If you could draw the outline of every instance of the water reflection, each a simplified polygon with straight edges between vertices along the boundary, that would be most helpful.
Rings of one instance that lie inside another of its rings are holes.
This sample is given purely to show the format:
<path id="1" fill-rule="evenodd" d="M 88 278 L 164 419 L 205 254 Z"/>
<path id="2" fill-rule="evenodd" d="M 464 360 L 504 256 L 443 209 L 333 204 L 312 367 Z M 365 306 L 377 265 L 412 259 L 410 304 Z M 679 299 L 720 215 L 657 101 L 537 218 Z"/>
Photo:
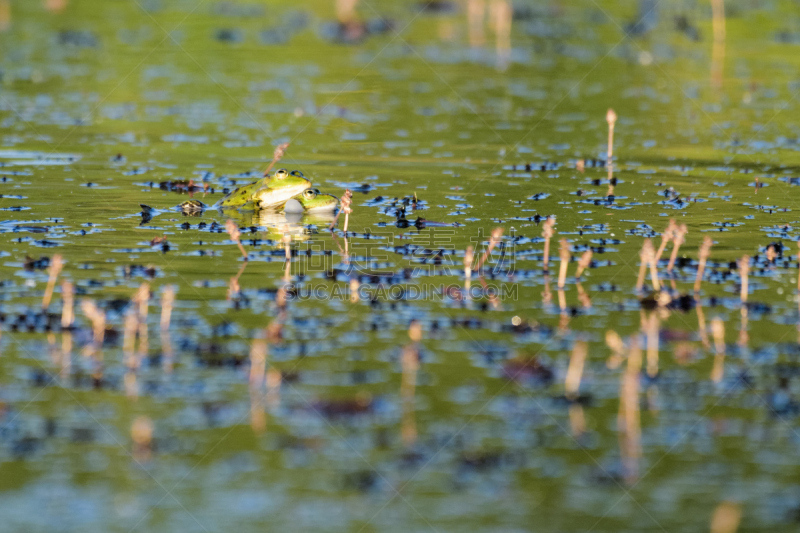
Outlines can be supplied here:
<path id="1" fill-rule="evenodd" d="M 506 70 L 509 64 L 511 49 L 511 38 L 512 8 L 510 0 L 492 0 L 490 18 L 493 23 L 496 38 L 497 68 L 502 71 Z"/>
<path id="2" fill-rule="evenodd" d="M 32 125 L 31 132 L 6 107 L 2 173 L 4 262 L 0 373 L 0 462 L 12 471 L 0 493 L 0 507 L 21 510 L 3 517 L 33 523 L 41 491 L 76 495 L 75 527 L 134 529 L 140 517 L 123 499 L 131 486 L 160 518 L 142 520 L 141 530 L 181 529 L 181 510 L 141 483 L 141 469 L 118 459 L 109 436 L 92 442 L 71 429 L 83 406 L 132 447 L 137 461 L 159 463 L 157 475 L 207 530 L 255 530 L 259 509 L 276 529 L 357 530 L 384 503 L 381 476 L 425 469 L 401 492 L 437 528 L 489 522 L 509 529 L 529 527 L 528 508 L 507 503 L 534 500 L 544 493 L 575 495 L 534 511 L 572 531 L 591 526 L 620 496 L 588 472 L 594 457 L 629 482 L 646 478 L 635 494 L 658 504 L 647 509 L 668 529 L 701 529 L 724 496 L 716 471 L 759 511 L 748 517 L 754 528 L 789 525 L 798 499 L 774 475 L 775 457 L 791 459 L 791 440 L 772 439 L 771 429 L 797 422 L 796 378 L 791 373 L 799 305 L 791 299 L 797 262 L 781 244 L 797 240 L 788 196 L 799 172 L 792 165 L 794 138 L 764 138 L 758 166 L 727 159 L 758 144 L 725 144 L 762 114 L 720 103 L 728 125 L 716 132 L 701 113 L 690 122 L 680 109 L 694 109 L 681 90 L 709 78 L 702 47 L 682 39 L 677 68 L 668 57 L 674 36 L 663 22 L 649 31 L 659 67 L 683 83 L 671 88 L 613 53 L 594 71 L 590 67 L 611 49 L 612 25 L 587 24 L 593 13 L 571 7 L 558 14 L 519 2 L 513 30 L 517 53 L 542 75 L 506 77 L 493 70 L 494 49 L 458 52 L 437 42 L 436 22 L 446 38 L 467 40 L 462 12 L 422 13 L 413 32 L 420 51 L 482 116 L 471 115 L 437 92 L 428 67 L 391 38 L 315 46 L 313 30 L 290 36 L 299 46 L 253 43 L 255 21 L 193 14 L 180 42 L 211 40 L 221 19 L 242 33 L 247 47 L 217 41 L 199 61 L 279 137 L 296 139 L 297 160 L 330 187 L 355 191 L 346 235 L 325 217 L 205 211 L 190 217 L 166 210 L 136 228 L 132 218 L 114 218 L 143 202 L 166 208 L 203 189 L 210 205 L 225 189 L 260 176 L 268 137 L 244 123 L 241 111 L 195 67 L 158 52 L 101 103 L 131 64 L 130 49 L 148 48 L 131 29 L 150 20 L 84 22 L 103 47 L 51 51 L 54 38 L 26 41 L 51 84 L 27 84 L 24 63 L 3 62 L 4 95 Z M 496 36 L 498 64 L 511 48 L 511 3 L 485 0 L 466 4 L 470 44 L 484 46 Z M 81 124 L 68 146 L 90 162 L 53 165 L 51 155 L 30 155 L 96 105 L 96 124 Z M 517 151 L 501 155 L 487 124 L 520 138 L 585 74 L 591 74 Z M 742 71 L 774 84 L 776 102 L 786 94 L 787 74 L 742 57 Z M 635 511 L 619 507 L 596 532 L 636 527 Z M 369 526 L 396 532 L 407 526 L 393 504 Z M 412 300 L 408 286 L 448 286 L 443 301 Z M 400 210 L 417 211 L 415 191 L 438 226 L 410 223 Z M 622 110 L 606 146 L 602 112 L 613 102 Z M 336 18 L 359 31 L 355 2 L 340 2 Z M 63 16 L 24 22 L 45 35 L 60 31 Z M 336 289 L 344 298 L 295 297 L 312 284 Z M 773 391 L 780 415 L 765 410 L 754 394 Z M 223 230 L 227 217 L 235 219 L 243 254 Z M 271 61 L 253 68 L 249 47 L 261 45 Z M 56 248 L 67 261 L 62 275 L 46 267 Z M 15 5 L 15 30 L 24 11 L 41 12 L 40 1 Z M 481 290 L 505 284 L 519 293 L 501 299 Z M 678 509 L 689 480 L 697 510 Z M 640 284 L 635 293 L 637 252 L 646 238 Z M 161 317 L 148 314 L 151 292 L 160 294 Z M 749 280 L 733 260 L 752 253 Z M 76 296 L 93 301 L 76 319 L 72 313 Z M 738 384 L 745 365 L 753 365 L 751 388 Z M 371 298 L 373 288 L 400 289 L 397 296 Z M 288 21 L 277 4 L 268 8 L 269 20 Z M 410 20 L 419 3 L 390 11 Z M 507 228 L 488 242 L 478 228 Z M 113 4 L 128 16 L 139 8 L 131 3 Z M 285 338 L 263 330 L 266 324 L 285 328 Z M 781 132 L 791 121 L 779 114 L 773 125 Z M 54 388 L 40 368 L 62 377 Z M 57 518 L 42 518 L 39 528 L 60 524 Z M 768 189 L 752 190 L 753 172 Z M 718 404 L 726 413 L 721 420 L 707 407 Z M 339 92 L 339 105 L 320 111 Z M 735 515 L 725 504 L 715 516 Z M 152 16 L 173 17 L 173 7 Z M 149 339 L 148 324 L 161 330 Z M 578 259 L 574 279 L 567 268 Z"/>
<path id="3" fill-rule="evenodd" d="M 175 289 L 172 285 L 168 285 L 163 290 L 161 299 L 160 337 L 162 349 L 162 366 L 166 374 L 171 373 L 174 365 L 174 352 L 170 332 L 170 325 L 171 317 L 175 296 Z"/>
<path id="4" fill-rule="evenodd" d="M 419 366 L 419 345 L 422 338 L 422 330 L 419 322 L 413 321 L 409 330 L 410 344 L 403 349 L 401 357 L 402 376 L 401 381 L 402 413 L 402 423 L 401 434 L 404 445 L 408 448 L 417 441 L 417 430 L 415 414 L 417 409 L 415 405 L 417 374 Z"/>
<path id="5" fill-rule="evenodd" d="M 267 230 L 268 237 L 275 238 L 282 243 L 284 236 L 288 235 L 292 241 L 306 241 L 321 228 L 326 228 L 332 223 L 335 217 L 333 213 L 324 214 L 281 213 L 270 211 L 261 211 L 252 215 L 252 223 Z"/>
<path id="6" fill-rule="evenodd" d="M 0 32 L 8 31 L 11 27 L 12 21 L 12 11 L 11 0 L 0 0 Z M 65 10 L 68 5 L 69 0 L 43 0 L 43 6 L 48 12 L 55 13 L 59 13 Z"/>
<path id="7" fill-rule="evenodd" d="M 55 12 L 55 13 L 63 11 L 67 7 L 69 0 L 45 0 L 44 3 L 45 9 L 51 12 Z"/>
<path id="8" fill-rule="evenodd" d="M 715 356 L 710 378 L 715 384 L 721 383 L 724 375 L 725 347 L 725 331 L 724 322 L 718 317 L 713 319 L 711 324 L 712 336 L 714 340 Z"/>
<path id="9" fill-rule="evenodd" d="M 722 89 L 724 78 L 724 67 L 726 36 L 726 24 L 725 17 L 724 0 L 710 0 L 712 8 L 712 25 L 713 37 L 712 52 L 711 75 L 712 87 L 718 90 Z"/>
<path id="10" fill-rule="evenodd" d="M 487 18 L 487 4 L 485 0 L 468 0 L 466 13 L 469 45 L 474 48 L 483 47 L 486 41 L 485 30 L 487 20 L 495 36 L 496 42 L 496 62 L 498 70 L 505 71 L 509 65 L 511 53 L 511 33 L 513 10 L 510 0 L 489 0 Z"/>
<path id="11" fill-rule="evenodd" d="M 485 43 L 484 24 L 485 12 L 486 8 L 485 4 L 485 0 L 468 0 L 467 5 L 467 19 L 469 43 L 471 47 L 482 47 Z"/>
<path id="12" fill-rule="evenodd" d="M 628 354 L 628 362 L 626 370 L 621 374 L 620 390 L 619 394 L 620 402 L 618 420 L 621 454 L 623 461 L 624 477 L 627 484 L 631 485 L 636 482 L 639 476 L 639 463 L 641 456 L 641 427 L 639 402 L 640 376 L 642 361 L 639 337 L 634 335 L 631 341 L 631 345 Z"/>
<path id="13" fill-rule="evenodd" d="M 0 0 L 0 32 L 5 32 L 11 28 L 11 5 L 10 0 Z"/>
<path id="14" fill-rule="evenodd" d="M 251 427 L 256 434 L 262 434 L 266 429 L 266 416 L 264 398 L 264 387 L 266 376 L 267 350 L 267 345 L 265 339 L 255 339 L 251 345 L 250 358 L 250 368 L 249 383 L 251 402 Z"/>

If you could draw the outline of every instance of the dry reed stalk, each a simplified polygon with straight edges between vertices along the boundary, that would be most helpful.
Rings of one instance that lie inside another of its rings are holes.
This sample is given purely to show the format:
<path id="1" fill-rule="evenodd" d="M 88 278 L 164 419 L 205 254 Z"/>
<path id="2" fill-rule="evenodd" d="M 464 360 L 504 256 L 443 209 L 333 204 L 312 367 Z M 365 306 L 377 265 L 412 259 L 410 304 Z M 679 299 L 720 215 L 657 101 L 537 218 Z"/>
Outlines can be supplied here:
<path id="1" fill-rule="evenodd" d="M 560 246 L 559 254 L 560 258 L 560 264 L 559 275 L 557 285 L 558 289 L 563 289 L 565 285 L 567 270 L 571 257 L 570 247 L 568 241 L 565 239 L 560 239 Z"/>
<path id="2" fill-rule="evenodd" d="M 656 291 L 660 291 L 661 287 L 658 274 L 657 262 L 658 262 L 653 249 L 652 243 L 651 242 L 647 249 L 648 255 L 648 259 L 650 267 L 651 280 L 653 284 L 653 289 Z"/>
<path id="3" fill-rule="evenodd" d="M 667 227 L 661 236 L 661 243 L 655 254 L 655 260 L 657 265 L 661 258 L 666 247 L 669 243 L 674 237 L 677 229 L 677 225 L 674 219 L 670 219 Z"/>
<path id="4" fill-rule="evenodd" d="M 55 335 L 52 331 L 47 333 L 48 348 L 48 352 L 50 356 L 51 361 L 54 366 L 59 364 L 60 358 L 59 352 L 56 347 L 56 340 Z"/>
<path id="5" fill-rule="evenodd" d="M 417 374 L 419 366 L 419 344 L 422 338 L 422 331 L 420 323 L 413 319 L 409 328 L 409 336 L 412 342 L 404 348 L 401 357 L 402 372 L 401 383 L 401 395 L 403 402 L 403 410 L 401 436 L 405 445 L 410 446 L 416 441 L 417 433 L 415 418 L 415 393 Z"/>
<path id="6" fill-rule="evenodd" d="M 675 230 L 673 236 L 673 244 L 674 244 L 670 258 L 667 268 L 668 272 L 672 272 L 679 252 L 680 247 L 685 241 L 685 237 L 688 232 L 688 227 L 684 224 L 680 224 Z"/>
<path id="7" fill-rule="evenodd" d="M 173 364 L 174 354 L 171 342 L 171 337 L 168 329 L 161 329 L 160 339 L 162 348 L 162 354 L 163 358 L 162 365 L 165 372 L 170 373 L 173 368 Z"/>
<path id="8" fill-rule="evenodd" d="M 345 212 L 346 218 L 344 233 L 346 237 L 346 235 L 350 212 L 352 212 L 351 206 L 352 202 L 352 192 L 348 189 L 346 189 L 345 192 L 340 200 L 340 208 L 337 212 L 329 228 L 332 231 L 338 224 L 338 219 L 342 212 Z"/>
<path id="9" fill-rule="evenodd" d="M 698 320 L 698 331 L 700 338 L 701 342 L 706 349 L 710 349 L 710 344 L 708 336 L 704 313 L 702 306 L 699 299 L 695 296 L 696 304 L 696 309 Z"/>
<path id="10" fill-rule="evenodd" d="M 264 339 L 257 339 L 252 342 L 250 353 L 250 367 L 249 384 L 251 388 L 256 390 L 261 388 L 264 384 L 266 367 L 267 351 L 267 345 Z"/>
<path id="11" fill-rule="evenodd" d="M 580 279 L 584 271 L 590 266 L 593 255 L 593 253 L 591 249 L 584 251 L 579 260 L 577 265 L 576 278 Z"/>
<path id="12" fill-rule="evenodd" d="M 567 310 L 565 290 L 559 288 L 557 291 L 560 311 L 560 315 L 558 328 L 560 335 L 564 335 L 569 331 L 570 316 Z"/>
<path id="13" fill-rule="evenodd" d="M 569 418 L 573 436 L 574 438 L 578 438 L 586 432 L 586 421 L 583 407 L 579 404 L 571 404 L 568 409 Z"/>
<path id="14" fill-rule="evenodd" d="M 71 372 L 72 344 L 72 333 L 68 330 L 62 333 L 61 358 L 61 365 L 60 376 L 62 380 L 67 378 Z"/>
<path id="15" fill-rule="evenodd" d="M 567 309 L 565 292 L 562 288 L 557 290 L 558 295 L 559 305 L 562 317 L 567 317 L 567 312 L 566 314 Z"/>
<path id="16" fill-rule="evenodd" d="M 498 227 L 493 230 L 491 234 L 490 240 L 487 249 L 481 257 L 475 270 L 480 271 L 488 258 L 492 252 L 496 245 L 500 243 L 503 232 L 503 228 Z"/>
<path id="17" fill-rule="evenodd" d="M 261 371 L 261 379 L 266 383 L 267 391 L 267 404 L 273 407 L 279 404 L 280 397 L 280 387 L 282 380 L 282 375 L 280 371 L 268 365 L 269 355 L 269 347 L 281 343 L 283 336 L 283 324 L 278 319 L 270 323 L 265 330 L 264 361 L 265 368 L 267 366 L 266 372 Z"/>
<path id="18" fill-rule="evenodd" d="M 148 335 L 148 327 L 147 323 L 149 307 L 150 289 L 149 284 L 145 282 L 141 284 L 137 292 L 134 297 L 134 302 L 138 304 L 138 324 L 139 346 L 139 351 L 142 356 L 146 356 L 149 350 Z"/>
<path id="19" fill-rule="evenodd" d="M 55 254 L 52 258 L 48 270 L 48 275 L 49 273 L 48 281 L 42 303 L 42 310 L 46 312 L 51 300 L 57 278 L 63 267 L 63 262 L 61 254 Z"/>
<path id="20" fill-rule="evenodd" d="M 711 0 L 712 12 L 712 24 L 713 38 L 712 53 L 711 76 L 713 85 L 717 88 L 721 88 L 723 83 L 723 72 L 725 51 L 726 31 L 724 0 Z"/>
<path id="21" fill-rule="evenodd" d="M 228 300 L 234 300 L 238 299 L 241 295 L 241 288 L 239 282 L 239 280 L 248 266 L 249 261 L 245 260 L 242 264 L 238 271 L 231 279 L 229 283 L 228 293 L 227 296 Z"/>
<path id="22" fill-rule="evenodd" d="M 45 0 L 44 5 L 45 9 L 51 12 L 56 13 L 62 12 L 68 5 L 69 0 Z"/>
<path id="23" fill-rule="evenodd" d="M 588 295 L 583 288 L 581 283 L 577 281 L 576 286 L 578 293 L 578 297 L 579 301 L 583 307 L 587 309 L 591 308 L 592 304 L 591 299 Z"/>
<path id="24" fill-rule="evenodd" d="M 8 30 L 11 26 L 12 17 L 11 6 L 11 0 L 0 0 L 0 32 L 4 32 Z"/>
<path id="25" fill-rule="evenodd" d="M 659 337 L 660 321 L 657 313 L 651 313 L 649 318 L 643 325 L 647 338 L 647 375 L 654 378 L 658 373 L 659 365 Z"/>
<path id="26" fill-rule="evenodd" d="M 608 125 L 608 138 L 607 159 L 607 163 L 610 167 L 612 164 L 613 153 L 614 135 L 614 130 L 615 124 L 617 120 L 617 116 L 613 109 L 609 108 L 607 112 L 606 118 Z"/>
<path id="27" fill-rule="evenodd" d="M 503 71 L 508 67 L 511 47 L 511 30 L 513 10 L 510 0 L 493 0 L 490 9 L 490 19 L 494 24 L 496 43 L 497 65 L 498 70 Z"/>
<path id="28" fill-rule="evenodd" d="M 358 3 L 358 0 L 336 0 L 335 8 L 336 8 L 337 19 L 340 23 L 345 24 L 352 22 L 356 17 L 356 11 L 355 9 Z"/>
<path id="29" fill-rule="evenodd" d="M 643 246 L 640 252 L 640 259 L 641 261 L 639 273 L 637 280 L 636 289 L 637 292 L 641 292 L 643 289 L 645 279 L 648 265 L 650 268 L 653 286 L 656 291 L 660 290 L 660 284 L 658 278 L 658 273 L 655 267 L 655 252 L 652 245 L 652 241 L 647 237 L 644 241 Z"/>
<path id="30" fill-rule="evenodd" d="M 705 236 L 699 251 L 699 261 L 697 275 L 694 286 L 694 292 L 697 293 L 700 291 L 702 281 L 708 257 L 710 256 L 710 251 L 713 244 L 713 240 L 709 236 Z M 799 288 L 800 286 L 800 278 L 798 278 Z M 800 251 L 798 255 L 800 258 Z"/>
<path id="31" fill-rule="evenodd" d="M 101 348 L 104 340 L 105 327 L 106 321 L 105 313 L 97 307 L 93 301 L 87 299 L 81 300 L 81 308 L 84 313 L 92 323 L 93 335 L 93 339 L 92 348 L 90 352 L 92 355 Z"/>
<path id="32" fill-rule="evenodd" d="M 146 321 L 148 316 L 150 293 L 150 288 L 149 283 L 143 282 L 137 290 L 133 298 L 133 302 L 137 304 L 138 308 L 137 310 L 139 319 L 141 321 Z"/>
<path id="33" fill-rule="evenodd" d="M 550 287 L 550 279 L 549 275 L 545 274 L 544 279 L 544 287 L 542 293 L 542 300 L 544 305 L 549 305 L 552 301 L 552 295 Z"/>
<path id="34" fill-rule="evenodd" d="M 130 310 L 125 314 L 123 340 L 123 350 L 125 365 L 130 369 L 138 367 L 135 355 L 135 344 L 137 329 L 137 319 L 135 314 Z"/>
<path id="35" fill-rule="evenodd" d="M 143 415 L 137 417 L 133 422 L 131 428 L 131 436 L 133 443 L 133 456 L 136 461 L 140 462 L 150 460 L 152 453 L 153 423 L 149 417 Z"/>
<path id="36" fill-rule="evenodd" d="M 549 255 L 550 245 L 550 240 L 554 233 L 555 218 L 549 218 L 544 221 L 542 236 L 545 238 L 543 265 L 544 273 L 548 272 Z"/>
<path id="37" fill-rule="evenodd" d="M 641 455 L 641 440 L 639 398 L 640 375 L 642 363 L 641 351 L 638 336 L 634 336 L 631 343 L 626 371 L 622 374 L 620 396 L 620 409 L 618 417 L 618 426 L 621 430 L 621 453 L 625 470 L 626 483 L 634 483 L 638 475 L 638 462 Z"/>
<path id="38" fill-rule="evenodd" d="M 278 321 L 273 321 L 267 326 L 266 331 L 266 337 L 268 344 L 272 345 L 277 344 L 281 342 L 283 338 L 283 324 Z"/>
<path id="39" fill-rule="evenodd" d="M 745 304 L 747 301 L 749 290 L 749 281 L 748 281 L 750 266 L 749 267 L 750 258 L 747 254 L 739 260 L 739 271 L 741 282 L 741 287 L 740 296 L 742 304 Z"/>
<path id="40" fill-rule="evenodd" d="M 571 400 L 575 400 L 579 395 L 579 390 L 588 349 L 586 341 L 577 341 L 574 346 L 571 355 L 565 379 L 565 396 Z"/>
<path id="41" fill-rule="evenodd" d="M 672 297 L 668 291 L 664 290 L 659 293 L 656 299 L 657 304 L 663 312 L 667 306 L 672 302 Z"/>
<path id="42" fill-rule="evenodd" d="M 348 194 L 350 195 L 346 195 L 346 203 L 343 203 L 343 209 L 345 213 L 345 219 L 343 231 L 346 236 L 348 230 L 349 224 L 349 215 L 353 212 L 352 205 L 352 194 Z"/>
<path id="43" fill-rule="evenodd" d="M 169 329 L 171 318 L 171 314 L 173 307 L 175 296 L 175 290 L 173 285 L 167 285 L 163 290 L 161 298 L 161 308 L 160 327 L 162 331 L 168 331 Z"/>
<path id="44" fill-rule="evenodd" d="M 501 303 L 494 292 L 490 289 L 483 276 L 479 278 L 480 283 L 486 294 L 489 300 L 489 302 L 492 306 L 496 310 L 501 308 Z"/>
<path id="45" fill-rule="evenodd" d="M 250 417 L 251 427 L 256 435 L 260 435 L 266 430 L 267 424 L 267 420 L 265 410 L 264 396 L 262 392 L 251 388 L 250 393 L 251 404 L 250 409 L 251 419 Z"/>
<path id="46" fill-rule="evenodd" d="M 625 358 L 625 345 L 618 333 L 612 330 L 606 331 L 605 339 L 606 345 L 611 349 L 613 353 L 607 360 L 606 364 L 607 368 L 612 369 L 618 368 Z"/>
<path id="47" fill-rule="evenodd" d="M 282 242 L 284 246 L 285 258 L 286 262 L 291 261 L 291 235 L 287 232 L 285 232 L 282 237 Z M 288 228 L 285 228 L 285 231 L 288 231 Z"/>
<path id="48" fill-rule="evenodd" d="M 724 328 L 724 322 L 718 317 L 712 320 L 711 325 L 712 335 L 714 340 L 715 354 L 715 359 L 711 374 L 711 380 L 715 383 L 721 383 L 724 373 L 725 344 L 724 337 L 725 333 Z"/>
<path id="49" fill-rule="evenodd" d="M 420 323 L 416 320 L 412 320 L 410 324 L 408 333 L 410 338 L 412 342 L 417 343 L 421 342 L 422 338 L 422 328 Z"/>
<path id="50" fill-rule="evenodd" d="M 468 30 L 469 42 L 471 47 L 476 47 L 483 46 L 485 41 L 484 32 L 485 4 L 484 0 L 467 0 L 467 10 Z"/>
<path id="51" fill-rule="evenodd" d="M 124 388 L 126 396 L 127 397 L 133 400 L 138 399 L 139 393 L 139 389 L 136 371 L 132 369 L 128 369 L 124 376 L 123 381 Z"/>
<path id="52" fill-rule="evenodd" d="M 61 320 L 62 329 L 69 329 L 72 327 L 74 320 L 74 288 L 71 282 L 65 280 L 62 284 L 62 298 L 63 302 L 62 307 L 62 322 Z"/>
<path id="53" fill-rule="evenodd" d="M 641 293 L 643 289 L 645 279 L 648 265 L 648 256 L 646 248 L 650 239 L 645 239 L 642 249 L 640 251 L 640 267 L 637 279 L 636 288 L 636 293 Z"/>
<path id="54" fill-rule="evenodd" d="M 282 375 L 280 371 L 274 368 L 270 368 L 267 372 L 266 378 L 267 388 L 267 404 L 271 407 L 277 406 L 280 402 L 280 390 L 282 382 Z"/>
<path id="55" fill-rule="evenodd" d="M 463 262 L 464 266 L 465 280 L 469 281 L 471 279 L 472 271 L 472 265 L 474 258 L 474 250 L 472 246 L 468 246 L 466 250 Z M 798 255 L 800 258 L 800 251 Z"/>
<path id="56" fill-rule="evenodd" d="M 239 278 L 238 274 L 230 279 L 229 284 L 227 295 L 227 300 L 234 300 L 238 298 L 241 290 L 238 280 Z"/>
<path id="57" fill-rule="evenodd" d="M 287 303 L 287 294 L 285 286 L 281 286 L 277 291 L 275 301 L 276 301 L 276 305 L 281 311 L 285 310 Z"/>
<path id="58" fill-rule="evenodd" d="M 273 159 L 263 173 L 263 177 L 268 177 L 269 173 L 276 163 L 281 160 L 290 145 L 291 144 L 287 142 L 280 145 L 275 149 L 273 155 Z"/>
<path id="59" fill-rule="evenodd" d="M 228 219 L 226 222 L 225 227 L 230 237 L 237 245 L 246 262 L 248 259 L 248 255 L 246 251 L 241 243 L 240 238 L 241 235 L 238 227 L 232 220 Z"/>
<path id="60" fill-rule="evenodd" d="M 798 278 L 798 286 L 797 284 L 798 293 L 800 293 L 800 240 L 798 240 L 798 252 L 796 258 L 797 256 L 798 264 L 798 273 L 799 271 Z M 800 295 L 798 298 L 798 302 L 800 302 Z"/>
<path id="61" fill-rule="evenodd" d="M 735 503 L 726 501 L 719 504 L 716 508 L 712 516 L 710 527 L 710 533 L 736 533 L 740 524 L 741 516 L 741 509 L 740 505 Z"/>
<path id="62" fill-rule="evenodd" d="M 739 332 L 738 345 L 742 348 L 747 348 L 749 341 L 749 334 L 747 333 L 748 325 L 748 310 L 746 306 L 742 306 L 740 310 L 740 328 Z M 748 351 L 743 350 L 746 355 Z"/>
<path id="63" fill-rule="evenodd" d="M 725 350 L 724 333 L 725 335 L 724 326 L 724 322 L 718 317 L 711 320 L 711 327 L 712 335 L 714 342 L 714 347 L 717 354 L 724 354 Z"/>

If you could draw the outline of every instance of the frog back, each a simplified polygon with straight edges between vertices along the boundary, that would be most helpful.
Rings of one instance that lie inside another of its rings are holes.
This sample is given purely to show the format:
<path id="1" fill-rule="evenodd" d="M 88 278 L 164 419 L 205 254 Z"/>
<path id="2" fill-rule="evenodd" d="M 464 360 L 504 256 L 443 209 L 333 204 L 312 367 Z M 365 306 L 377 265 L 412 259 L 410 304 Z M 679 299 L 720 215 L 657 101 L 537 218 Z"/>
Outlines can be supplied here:
<path id="1" fill-rule="evenodd" d="M 253 197 L 254 193 L 269 180 L 265 178 L 244 186 L 236 188 L 220 200 L 216 205 L 216 207 L 231 207 L 240 208 L 251 202 Z"/>

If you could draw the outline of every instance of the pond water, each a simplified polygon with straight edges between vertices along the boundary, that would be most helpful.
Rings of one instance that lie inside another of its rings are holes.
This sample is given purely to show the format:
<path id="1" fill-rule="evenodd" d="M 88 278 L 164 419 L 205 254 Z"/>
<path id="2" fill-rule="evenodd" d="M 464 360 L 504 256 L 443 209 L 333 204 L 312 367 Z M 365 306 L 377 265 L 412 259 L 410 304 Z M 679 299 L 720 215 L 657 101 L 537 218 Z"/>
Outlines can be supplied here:
<path id="1" fill-rule="evenodd" d="M 595 531 L 796 531 L 800 520 L 797 250 L 800 129 L 795 119 L 800 91 L 800 14 L 792 1 L 727 2 L 722 35 L 707 2 L 343 1 L 88 0 L 0 1 L 0 321 L 0 506 L 4 531 Z M 353 195 L 348 232 L 331 216 L 209 209 L 191 216 L 173 208 L 191 197 L 211 206 L 234 188 L 258 179 L 280 143 L 291 143 L 276 168 L 299 169 L 324 193 Z M 658 248 L 670 219 L 688 229 L 670 272 L 671 243 L 658 264 L 661 293 L 645 264 L 643 288 L 636 290 L 645 238 Z M 74 285 L 74 324 L 62 329 L 63 280 Z M 47 313 L 41 310 L 56 253 L 64 260 Z M 706 236 L 713 240 L 701 287 L 694 293 L 699 251 Z M 613 166 L 607 165 L 608 108 L 615 109 Z M 224 228 L 228 219 L 239 225 L 247 262 Z M 562 238 L 572 252 L 563 287 L 559 288 Z M 744 306 L 740 258 L 750 257 Z M 578 259 L 593 251 L 586 273 L 576 279 Z M 468 246 L 475 248 L 469 279 L 463 267 Z M 157 211 L 143 218 L 141 203 Z"/>

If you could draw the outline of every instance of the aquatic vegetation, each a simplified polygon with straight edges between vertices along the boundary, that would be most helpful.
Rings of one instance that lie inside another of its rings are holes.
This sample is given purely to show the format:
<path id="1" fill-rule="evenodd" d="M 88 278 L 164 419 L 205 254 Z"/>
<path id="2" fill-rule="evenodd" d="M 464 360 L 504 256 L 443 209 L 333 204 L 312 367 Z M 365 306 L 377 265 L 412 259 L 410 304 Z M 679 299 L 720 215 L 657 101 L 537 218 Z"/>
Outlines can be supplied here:
<path id="1" fill-rule="evenodd" d="M 689 5 L 549 5 L 520 2 L 312 2 L 307 5 L 238 1 L 196 6 L 177 3 L 15 2 L 9 11 L 0 0 L 0 124 L 0 259 L 0 459 L 4 526 L 11 530 L 307 530 L 311 531 L 526 530 L 534 522 L 542 531 L 745 530 L 794 531 L 800 504 L 792 469 L 800 404 L 797 387 L 800 262 L 794 190 L 800 182 L 790 7 L 779 3 Z"/>

